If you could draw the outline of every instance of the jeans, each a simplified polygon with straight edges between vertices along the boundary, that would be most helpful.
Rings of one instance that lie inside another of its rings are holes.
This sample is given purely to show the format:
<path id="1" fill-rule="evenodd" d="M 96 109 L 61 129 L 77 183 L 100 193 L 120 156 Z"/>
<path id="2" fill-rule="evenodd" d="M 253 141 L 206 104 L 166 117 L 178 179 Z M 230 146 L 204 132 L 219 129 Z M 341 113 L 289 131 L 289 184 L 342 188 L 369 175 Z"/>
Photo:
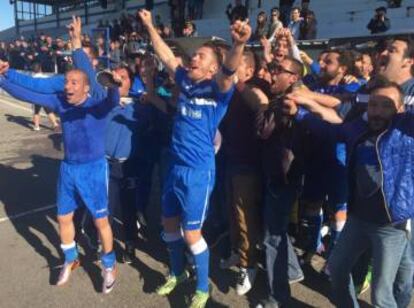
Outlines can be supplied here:
<path id="1" fill-rule="evenodd" d="M 290 291 L 289 280 L 304 276 L 287 232 L 291 211 L 297 195 L 297 187 L 293 185 L 284 185 L 276 189 L 268 187 L 266 193 L 264 214 L 265 236 L 264 242 L 266 251 L 266 266 L 270 291 L 270 298 L 280 304 L 286 304 L 290 297 Z"/>
<path id="2" fill-rule="evenodd" d="M 411 233 L 410 240 L 407 249 L 406 253 L 404 254 L 404 258 L 408 258 L 402 261 L 398 270 L 396 279 L 394 283 L 394 295 L 396 299 L 399 308 L 404 308 L 409 306 L 411 301 L 413 287 L 414 281 L 413 283 L 414 259 L 414 238 Z M 405 275 L 410 275 L 407 269 L 408 265 L 412 266 L 411 279 Z M 411 232 L 413 232 L 414 224 L 414 219 L 411 219 Z"/>
<path id="3" fill-rule="evenodd" d="M 356 297 L 353 282 L 350 274 L 353 267 L 357 260 L 368 248 L 370 243 L 372 254 L 372 271 L 373 275 L 371 299 L 373 306 L 378 307 L 390 308 L 399 307 L 397 303 L 399 300 L 393 296 L 393 288 L 394 280 L 397 286 L 405 286 L 408 280 L 412 279 L 413 267 L 410 259 L 408 253 L 409 234 L 404 230 L 398 229 L 393 226 L 381 226 L 363 221 L 355 217 L 350 215 L 338 241 L 328 261 L 328 265 L 331 273 L 331 277 L 332 289 L 334 297 L 334 303 L 338 308 L 359 307 Z M 399 278 L 396 280 L 397 271 L 400 269 Z"/>

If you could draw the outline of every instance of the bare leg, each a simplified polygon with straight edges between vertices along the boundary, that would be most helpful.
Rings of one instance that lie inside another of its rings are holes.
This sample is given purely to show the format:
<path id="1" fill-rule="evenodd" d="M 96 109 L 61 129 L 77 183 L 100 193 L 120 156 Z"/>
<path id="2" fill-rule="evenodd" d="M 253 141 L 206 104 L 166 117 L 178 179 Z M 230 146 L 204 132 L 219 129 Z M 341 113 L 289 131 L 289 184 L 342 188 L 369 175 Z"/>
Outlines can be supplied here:
<path id="1" fill-rule="evenodd" d="M 99 218 L 95 220 L 95 225 L 98 231 L 99 236 L 102 242 L 103 250 L 104 254 L 111 252 L 113 249 L 113 235 L 111 227 L 109 223 L 108 217 L 103 217 L 105 218 Z"/>
<path id="2" fill-rule="evenodd" d="M 62 244 L 66 245 L 74 242 L 75 234 L 75 230 L 73 220 L 73 212 L 71 213 L 66 215 L 58 216 L 59 227 L 60 233 L 60 237 Z"/>

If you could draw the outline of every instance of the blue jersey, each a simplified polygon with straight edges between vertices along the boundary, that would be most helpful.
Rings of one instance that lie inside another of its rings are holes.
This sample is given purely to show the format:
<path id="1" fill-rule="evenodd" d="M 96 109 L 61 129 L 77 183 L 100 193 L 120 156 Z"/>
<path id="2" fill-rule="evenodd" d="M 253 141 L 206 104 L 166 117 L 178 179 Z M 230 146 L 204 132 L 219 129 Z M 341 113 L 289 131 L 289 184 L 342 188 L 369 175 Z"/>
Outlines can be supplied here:
<path id="1" fill-rule="evenodd" d="M 15 85 L 8 80 L 0 79 L 0 86 L 7 92 L 17 99 L 39 105 L 50 109 L 59 114 L 61 120 L 64 148 L 64 160 L 69 163 L 73 163 L 77 164 L 91 162 L 105 157 L 105 152 L 104 148 L 105 142 L 104 134 L 105 130 L 107 114 L 118 104 L 120 99 L 118 88 L 108 90 L 108 96 L 102 100 L 98 100 L 89 97 L 86 101 L 77 106 L 69 104 L 62 93 L 46 95 L 31 91 L 20 86 Z"/>
<path id="2" fill-rule="evenodd" d="M 177 114 L 174 121 L 170 151 L 172 164 L 204 169 L 213 169 L 215 165 L 213 141 L 219 124 L 226 112 L 234 90 L 234 86 L 227 93 L 221 93 L 218 85 L 215 80 L 207 80 L 197 83 L 192 82 L 187 75 L 187 71 L 179 66 L 176 71 L 175 80 L 180 89 L 180 94 L 177 103 Z"/>

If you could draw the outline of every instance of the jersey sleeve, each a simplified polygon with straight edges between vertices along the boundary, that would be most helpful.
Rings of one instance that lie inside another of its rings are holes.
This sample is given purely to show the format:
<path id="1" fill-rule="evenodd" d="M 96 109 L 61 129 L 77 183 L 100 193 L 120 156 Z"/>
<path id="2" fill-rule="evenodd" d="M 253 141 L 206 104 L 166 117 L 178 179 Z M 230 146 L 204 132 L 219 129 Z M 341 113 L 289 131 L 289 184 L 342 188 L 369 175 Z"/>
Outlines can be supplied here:
<path id="1" fill-rule="evenodd" d="M 7 73 L 6 77 L 14 84 L 39 93 L 46 94 L 54 94 L 63 91 L 64 87 L 64 75 L 56 75 L 46 78 L 34 77 L 30 75 L 22 73 L 14 69 L 10 69 Z"/>
<path id="2" fill-rule="evenodd" d="M 54 111 L 58 111 L 58 108 L 60 104 L 59 97 L 55 94 L 40 94 L 36 92 L 27 89 L 21 86 L 16 85 L 6 79 L 3 79 L 0 84 L 1 88 L 2 88 L 8 93 L 15 98 L 26 102 L 42 106 L 50 109 Z"/>

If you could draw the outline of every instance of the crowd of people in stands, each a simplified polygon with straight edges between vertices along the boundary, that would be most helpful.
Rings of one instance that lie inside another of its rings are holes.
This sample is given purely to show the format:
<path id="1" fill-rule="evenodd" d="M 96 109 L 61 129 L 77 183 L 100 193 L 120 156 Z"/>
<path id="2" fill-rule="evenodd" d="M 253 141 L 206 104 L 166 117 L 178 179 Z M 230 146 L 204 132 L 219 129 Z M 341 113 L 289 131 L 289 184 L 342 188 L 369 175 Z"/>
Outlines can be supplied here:
<path id="1" fill-rule="evenodd" d="M 358 307 L 358 296 L 371 287 L 371 302 L 376 307 L 410 307 L 414 275 L 414 241 L 412 236 L 414 212 L 414 116 L 414 42 L 410 36 L 397 36 L 365 50 L 324 49 L 315 59 L 297 47 L 296 40 L 316 34 L 315 15 L 306 4 L 297 9 L 287 0 L 269 13 L 260 11 L 254 31 L 246 22 L 247 14 L 239 0 L 226 12 L 231 24 L 233 47 L 212 42 L 202 45 L 192 56 L 169 48 L 164 39 L 170 37 L 171 31 L 147 11 L 140 11 L 128 25 L 113 21 L 109 56 L 100 37 L 94 41 L 81 31 L 80 19 L 75 19 L 70 26 L 68 42 L 43 35 L 30 43 L 21 38 L 1 48 L 0 85 L 4 90 L 21 99 L 47 107 L 60 115 L 66 148 L 58 188 L 58 216 L 65 262 L 57 284 L 64 284 L 78 263 L 75 236 L 70 230 L 76 205 L 72 199 L 73 186 L 91 213 L 102 244 L 103 292 L 110 292 L 117 277 L 109 222 L 105 219 L 119 207 L 122 214 L 125 249 L 121 256 L 126 263 L 134 261 L 138 233 L 136 219 L 142 226 L 149 223 L 146 211 L 156 164 L 160 171 L 163 236 L 170 256 L 170 275 L 156 293 L 169 295 L 177 285 L 188 279 L 187 263 L 198 279 L 191 307 L 204 307 L 208 298 L 209 246 L 228 229 L 230 244 L 219 265 L 223 269 L 238 267 L 235 291 L 241 296 L 253 289 L 259 263 L 265 268 L 269 288 L 267 296 L 257 307 L 290 307 L 290 285 L 306 279 L 303 270 L 317 253 L 327 260 L 322 272 L 331 283 L 333 303 L 339 307 Z M 105 194 L 101 189 L 80 182 L 78 172 L 103 175 L 101 160 L 109 164 L 109 198 L 97 199 L 110 205 L 96 210 L 86 189 L 98 194 Z M 43 71 L 60 73 L 48 78 L 37 78 L 22 74 L 17 70 L 26 70 L 38 61 Z M 105 79 L 95 78 L 103 55 L 110 57 L 113 74 Z M 245 46 L 250 39 L 261 41 L 261 49 L 250 49 Z M 80 143 L 73 139 L 73 133 L 86 138 Z M 64 90 L 66 98 L 55 98 L 54 94 Z M 94 128 L 96 132 L 90 135 L 82 130 Z M 299 255 L 291 239 L 304 252 Z M 58 60 L 50 64 L 50 54 Z M 87 104 L 87 108 L 75 108 L 80 104 Z M 106 125 L 98 121 L 106 117 Z"/>

